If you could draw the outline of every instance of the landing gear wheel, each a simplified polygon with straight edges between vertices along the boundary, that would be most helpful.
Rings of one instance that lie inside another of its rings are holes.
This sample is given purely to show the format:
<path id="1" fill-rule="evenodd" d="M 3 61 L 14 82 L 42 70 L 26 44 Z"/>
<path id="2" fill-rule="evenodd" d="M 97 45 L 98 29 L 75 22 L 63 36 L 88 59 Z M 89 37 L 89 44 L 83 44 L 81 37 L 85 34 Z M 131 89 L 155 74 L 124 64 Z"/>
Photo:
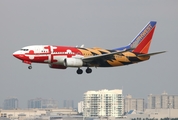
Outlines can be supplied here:
<path id="1" fill-rule="evenodd" d="M 83 70 L 79 68 L 76 72 L 78 73 L 76 74 L 82 74 L 83 72 Z"/>
<path id="2" fill-rule="evenodd" d="M 28 66 L 28 69 L 32 69 L 32 66 Z"/>
<path id="3" fill-rule="evenodd" d="M 88 74 L 92 72 L 92 69 L 91 68 L 87 68 L 86 70 L 86 74 L 87 72 Z"/>

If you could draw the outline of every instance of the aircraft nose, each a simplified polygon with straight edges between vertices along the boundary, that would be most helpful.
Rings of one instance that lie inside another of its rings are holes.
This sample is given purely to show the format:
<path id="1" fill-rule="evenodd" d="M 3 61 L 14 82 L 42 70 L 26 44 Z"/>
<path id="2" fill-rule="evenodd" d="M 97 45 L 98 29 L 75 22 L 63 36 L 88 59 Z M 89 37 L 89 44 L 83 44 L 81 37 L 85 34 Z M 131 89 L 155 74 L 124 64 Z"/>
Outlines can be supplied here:
<path id="1" fill-rule="evenodd" d="M 16 57 L 18 56 L 18 52 L 17 51 L 13 53 L 13 56 Z"/>
<path id="2" fill-rule="evenodd" d="M 23 56 L 22 55 L 19 51 L 17 51 L 13 53 L 13 56 L 19 59 Z"/>

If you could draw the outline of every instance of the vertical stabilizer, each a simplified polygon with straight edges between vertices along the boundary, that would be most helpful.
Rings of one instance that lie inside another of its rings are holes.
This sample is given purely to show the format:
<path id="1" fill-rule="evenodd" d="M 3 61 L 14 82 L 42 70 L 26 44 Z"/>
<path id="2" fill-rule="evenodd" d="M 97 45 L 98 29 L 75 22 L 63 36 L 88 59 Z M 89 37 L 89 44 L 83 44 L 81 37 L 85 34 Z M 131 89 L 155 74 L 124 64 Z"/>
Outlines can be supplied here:
<path id="1" fill-rule="evenodd" d="M 141 31 L 132 41 L 129 45 L 131 49 L 132 48 L 135 49 L 131 52 L 140 53 L 144 53 L 144 54 L 148 53 L 151 42 L 153 35 L 156 25 L 156 22 L 154 21 L 150 21 Z"/>

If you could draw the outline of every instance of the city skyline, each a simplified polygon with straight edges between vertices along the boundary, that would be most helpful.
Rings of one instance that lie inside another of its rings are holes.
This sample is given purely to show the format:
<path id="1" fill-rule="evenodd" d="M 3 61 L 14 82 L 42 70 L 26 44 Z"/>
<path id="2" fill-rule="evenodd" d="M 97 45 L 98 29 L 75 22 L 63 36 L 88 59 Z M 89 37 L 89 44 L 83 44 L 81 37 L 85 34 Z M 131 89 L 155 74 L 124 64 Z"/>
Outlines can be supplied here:
<path id="1" fill-rule="evenodd" d="M 143 96 L 137 97 L 134 96 L 129 94 L 123 94 L 123 99 L 131 98 L 132 99 L 135 101 L 136 100 L 142 100 L 142 98 L 144 102 L 143 107 L 144 109 L 149 108 L 151 107 L 148 107 L 148 103 L 149 101 L 148 99 L 150 95 L 153 96 L 160 96 L 166 93 L 167 96 L 176 96 L 178 99 L 178 94 L 170 94 L 165 91 L 161 92 L 163 93 L 155 94 L 151 94 L 151 93 L 147 95 L 146 94 L 143 98 Z M 65 99 L 61 101 L 57 100 L 54 101 L 57 101 L 58 103 L 58 108 L 71 108 L 69 107 L 64 107 L 64 101 L 71 102 L 73 101 L 74 109 L 78 107 L 78 103 L 84 100 L 85 99 L 82 99 L 78 101 L 74 102 L 75 101 L 71 99 L 69 100 L 65 100 Z M 28 101 L 32 100 L 36 100 L 40 99 L 41 101 L 41 99 L 48 100 L 53 100 L 55 99 L 50 98 L 46 98 L 36 97 L 37 98 L 32 98 L 27 100 L 27 105 L 24 107 L 20 107 L 20 103 L 18 102 L 18 106 L 20 109 L 27 108 L 28 108 Z M 8 98 L 4 99 L 5 100 L 10 98 L 14 98 L 18 99 L 19 102 L 20 100 L 16 97 L 6 97 Z M 3 102 L 1 107 L 0 105 L 0 108 L 4 108 L 3 107 L 4 100 Z M 98 89 L 94 91 L 99 91 L 99 89 Z M 88 91 L 85 91 L 81 96 L 86 92 Z M 122 92 L 125 92 L 122 90 L 121 88 Z M 62 106 L 59 105 L 62 104 Z M 106 89 L 101 89 L 104 90 Z M 146 103 L 146 107 L 145 105 Z"/>
<path id="2" fill-rule="evenodd" d="M 83 93 L 90 90 L 109 89 L 123 89 L 123 95 L 130 94 L 137 98 L 150 94 L 158 94 L 164 91 L 173 94 L 178 94 L 176 90 L 178 82 L 175 78 L 178 78 L 177 69 L 177 62 L 178 58 L 177 53 L 177 45 L 178 35 L 177 37 L 178 25 L 177 23 L 178 19 L 177 13 L 178 9 L 177 5 L 178 1 L 174 0 L 168 1 L 165 0 L 161 1 L 139 1 L 135 0 L 131 1 L 128 0 L 124 1 L 113 0 L 113 1 L 100 0 L 96 1 L 71 0 L 61 1 L 56 0 L 52 1 L 47 0 L 29 1 L 18 0 L 14 1 L 1 0 L 0 3 L 0 27 L 0 37 L 1 45 L 0 49 L 1 53 L 0 72 L 0 91 L 2 91 L 0 99 L 0 103 L 3 103 L 4 99 L 9 96 L 16 96 L 19 100 L 19 106 L 24 109 L 27 105 L 27 100 L 35 97 L 50 98 L 61 101 L 59 106 L 63 105 L 63 100 L 68 100 L 81 101 Z M 76 75 L 75 69 L 70 68 L 66 70 L 62 70 L 50 69 L 48 65 L 33 64 L 33 70 L 28 70 L 28 65 L 23 64 L 12 56 L 13 52 L 16 51 L 24 46 L 45 44 L 48 45 L 56 45 L 79 46 L 83 44 L 87 47 L 99 47 L 111 49 L 117 48 L 128 44 L 140 31 L 148 22 L 153 20 L 157 22 L 154 35 L 150 48 L 150 53 L 163 50 L 167 51 L 166 53 L 151 57 L 150 60 L 142 63 L 119 67 L 109 68 L 94 68 L 92 75 L 84 74 L 81 76 Z"/>

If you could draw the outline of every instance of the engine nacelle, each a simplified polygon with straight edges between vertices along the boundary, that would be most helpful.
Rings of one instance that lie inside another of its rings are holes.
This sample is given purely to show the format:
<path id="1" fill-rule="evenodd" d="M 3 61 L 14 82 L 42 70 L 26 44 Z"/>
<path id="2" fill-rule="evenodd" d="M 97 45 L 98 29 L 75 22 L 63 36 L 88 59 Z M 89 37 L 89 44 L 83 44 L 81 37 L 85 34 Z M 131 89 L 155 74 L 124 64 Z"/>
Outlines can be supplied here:
<path id="1" fill-rule="evenodd" d="M 53 56 L 53 61 L 50 61 L 54 63 L 52 64 L 58 64 L 63 65 L 64 63 L 64 59 L 67 57 L 57 56 Z"/>
<path id="2" fill-rule="evenodd" d="M 65 58 L 64 61 L 64 66 L 69 67 L 82 67 L 83 65 L 83 61 L 81 59 L 73 58 Z"/>
<path id="3" fill-rule="evenodd" d="M 55 64 L 49 64 L 49 67 L 55 69 L 66 69 L 67 67 L 63 65 Z"/>

